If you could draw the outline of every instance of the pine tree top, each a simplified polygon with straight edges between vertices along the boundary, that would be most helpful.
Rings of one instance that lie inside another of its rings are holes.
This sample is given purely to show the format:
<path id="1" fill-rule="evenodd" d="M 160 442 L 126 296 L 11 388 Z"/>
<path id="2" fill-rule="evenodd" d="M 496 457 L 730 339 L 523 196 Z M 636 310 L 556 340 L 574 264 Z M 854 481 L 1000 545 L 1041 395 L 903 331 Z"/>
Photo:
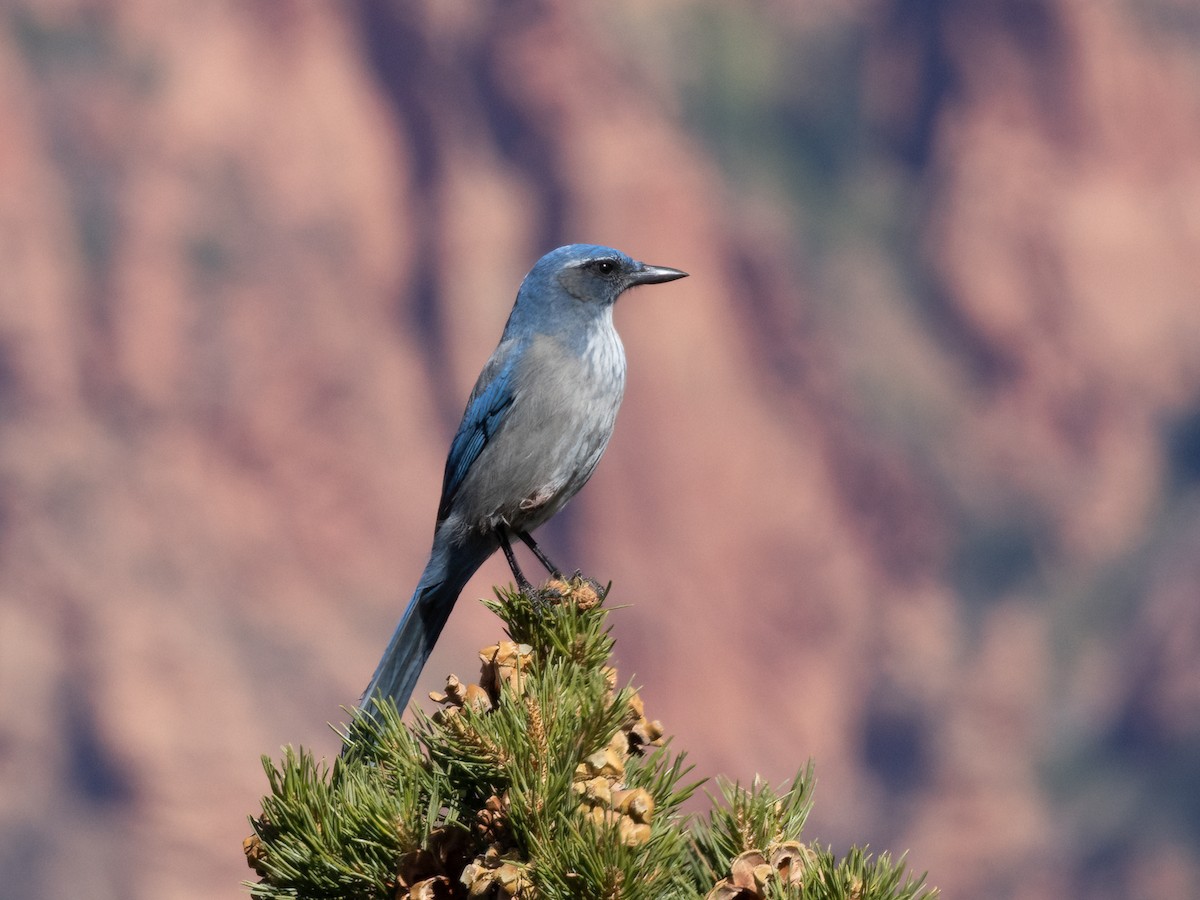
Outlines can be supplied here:
<path id="1" fill-rule="evenodd" d="M 826 848 L 800 840 L 811 803 L 813 767 L 806 764 L 787 788 L 779 792 L 757 779 L 747 787 L 718 779 L 718 795 L 707 817 L 685 815 L 680 807 L 703 783 L 688 780 L 692 768 L 665 742 L 661 723 L 647 719 L 639 691 L 618 683 L 604 602 L 609 590 L 578 576 L 529 593 L 498 589 L 487 605 L 503 620 L 508 639 L 480 651 L 481 674 L 474 684 L 449 676 L 444 691 L 430 695 L 439 708 L 431 715 L 417 709 L 413 726 L 405 726 L 393 703 L 353 711 L 339 759 L 318 762 L 310 752 L 286 747 L 279 762 L 263 757 L 269 789 L 242 849 L 260 880 L 247 886 L 260 900 L 451 900 L 455 898 L 517 898 L 543 900 L 702 898 L 709 900 L 834 900 L 922 900 L 936 895 L 885 853 L 874 857 L 856 848 L 839 860 Z"/>

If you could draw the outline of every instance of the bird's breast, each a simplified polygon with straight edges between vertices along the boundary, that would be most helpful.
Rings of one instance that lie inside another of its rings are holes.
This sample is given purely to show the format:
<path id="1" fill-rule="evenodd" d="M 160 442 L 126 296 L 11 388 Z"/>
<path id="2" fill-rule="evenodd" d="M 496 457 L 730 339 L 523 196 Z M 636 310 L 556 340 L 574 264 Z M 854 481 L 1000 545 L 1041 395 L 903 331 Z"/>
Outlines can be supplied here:
<path id="1" fill-rule="evenodd" d="M 585 370 L 584 377 L 594 380 L 599 385 L 601 390 L 610 391 L 615 384 L 623 394 L 625 378 L 626 363 L 623 345 L 614 327 L 610 325 L 593 329 L 589 334 L 582 355 L 582 363 Z"/>
<path id="2" fill-rule="evenodd" d="M 538 335 L 531 343 L 525 357 L 527 368 L 523 371 L 517 401 L 533 421 L 526 423 L 538 429 L 561 433 L 564 438 L 573 433 L 606 440 L 624 393 L 625 379 L 625 359 L 623 346 L 614 328 L 595 327 L 580 341 L 566 341 L 550 336 Z"/>
<path id="3" fill-rule="evenodd" d="M 588 479 L 609 441 L 624 391 L 625 375 L 624 350 L 614 328 L 598 329 L 581 341 L 566 341 L 551 335 L 537 335 L 523 348 L 512 406 L 502 430 L 474 466 L 469 490 L 474 521 L 488 529 L 503 521 L 513 527 L 533 528 L 554 514 Z"/>

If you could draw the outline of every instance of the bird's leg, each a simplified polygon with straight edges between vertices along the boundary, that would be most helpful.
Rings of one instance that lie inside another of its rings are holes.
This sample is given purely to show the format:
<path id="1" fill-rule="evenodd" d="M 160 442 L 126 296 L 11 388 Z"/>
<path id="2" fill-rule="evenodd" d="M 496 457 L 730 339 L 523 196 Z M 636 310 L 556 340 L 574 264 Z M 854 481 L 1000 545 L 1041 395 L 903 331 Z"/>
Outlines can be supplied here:
<path id="1" fill-rule="evenodd" d="M 510 542 L 507 528 L 502 526 L 496 531 L 505 557 L 517 581 L 518 587 L 521 591 L 532 595 L 534 589 L 532 583 L 528 580 L 519 567 Z"/>
<path id="2" fill-rule="evenodd" d="M 541 549 L 530 534 L 522 530 L 514 532 L 529 548 L 550 574 L 561 581 L 564 577 L 561 571 L 548 557 Z"/>

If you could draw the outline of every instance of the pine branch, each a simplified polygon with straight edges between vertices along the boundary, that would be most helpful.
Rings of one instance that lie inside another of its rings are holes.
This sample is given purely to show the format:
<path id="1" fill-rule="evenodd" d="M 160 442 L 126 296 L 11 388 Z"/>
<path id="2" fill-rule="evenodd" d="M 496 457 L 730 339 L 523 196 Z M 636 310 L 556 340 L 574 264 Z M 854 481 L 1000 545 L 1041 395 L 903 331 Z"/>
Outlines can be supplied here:
<path id="1" fill-rule="evenodd" d="M 381 704 L 373 716 L 356 711 L 342 735 L 346 750 L 331 766 L 289 746 L 278 764 L 264 758 L 269 790 L 243 850 L 261 880 L 248 887 L 261 900 L 505 898 L 587 898 L 744 900 L 794 898 L 917 900 L 934 895 L 886 854 L 873 858 L 857 848 L 838 861 L 829 850 L 799 842 L 811 802 L 812 766 L 803 769 L 781 794 L 756 779 L 749 787 L 719 781 L 720 795 L 707 819 L 685 816 L 680 808 L 701 784 L 687 781 L 692 767 L 663 740 L 662 725 L 646 718 L 638 691 L 618 686 L 604 600 L 608 590 L 577 577 L 528 594 L 502 590 L 487 604 L 503 621 L 510 640 L 481 650 L 481 678 L 470 685 L 451 675 L 432 715 L 418 712 L 414 726 L 404 726 L 393 704 Z"/>

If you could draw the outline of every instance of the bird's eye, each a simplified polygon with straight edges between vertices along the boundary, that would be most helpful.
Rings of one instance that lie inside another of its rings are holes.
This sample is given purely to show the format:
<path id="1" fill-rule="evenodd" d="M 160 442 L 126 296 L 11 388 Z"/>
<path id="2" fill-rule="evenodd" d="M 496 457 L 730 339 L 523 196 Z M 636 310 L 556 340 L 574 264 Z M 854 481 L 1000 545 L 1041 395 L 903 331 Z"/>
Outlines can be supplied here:
<path id="1" fill-rule="evenodd" d="M 594 270 L 603 275 L 611 275 L 617 268 L 617 264 L 614 260 L 608 259 L 602 259 L 595 262 L 593 265 Z"/>

